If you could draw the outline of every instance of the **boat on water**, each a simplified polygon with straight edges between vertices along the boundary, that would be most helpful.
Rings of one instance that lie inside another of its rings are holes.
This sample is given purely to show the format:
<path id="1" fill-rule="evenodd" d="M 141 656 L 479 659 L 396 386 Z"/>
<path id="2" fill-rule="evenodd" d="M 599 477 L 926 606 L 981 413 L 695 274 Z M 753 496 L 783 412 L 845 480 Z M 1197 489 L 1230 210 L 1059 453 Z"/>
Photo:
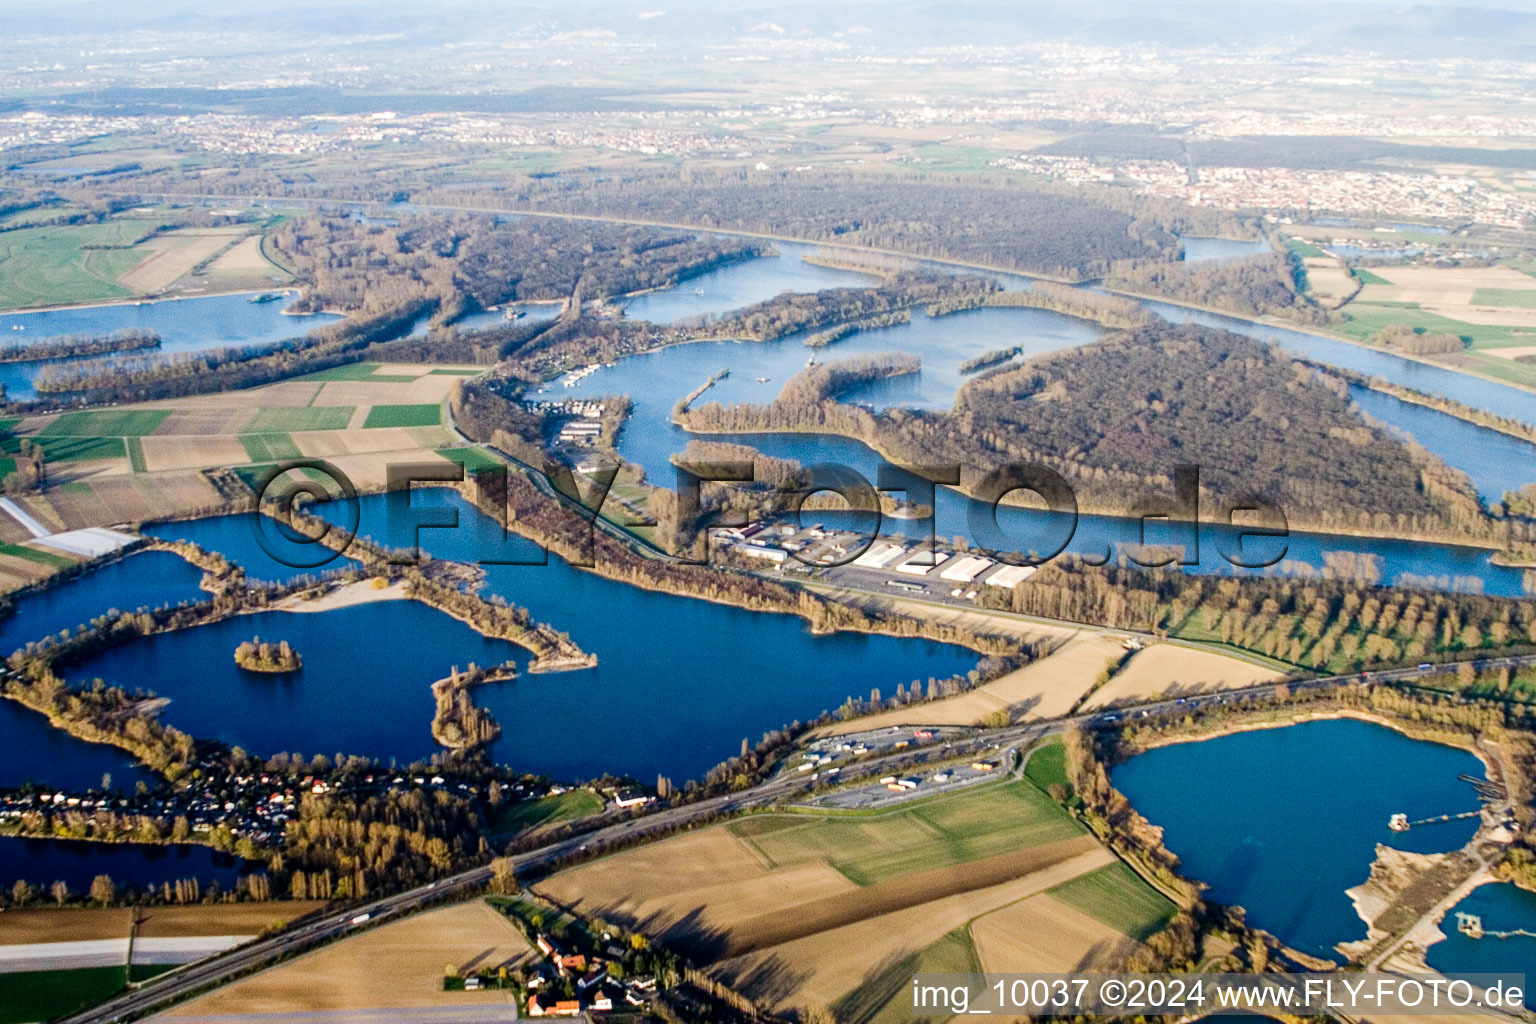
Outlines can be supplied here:
<path id="1" fill-rule="evenodd" d="M 817 360 L 812 356 L 807 359 L 805 365 L 805 369 L 809 370 L 818 364 Z"/>
<path id="2" fill-rule="evenodd" d="M 756 382 L 761 383 L 765 383 L 769 382 L 771 378 L 765 376 L 761 376 L 756 378 Z"/>

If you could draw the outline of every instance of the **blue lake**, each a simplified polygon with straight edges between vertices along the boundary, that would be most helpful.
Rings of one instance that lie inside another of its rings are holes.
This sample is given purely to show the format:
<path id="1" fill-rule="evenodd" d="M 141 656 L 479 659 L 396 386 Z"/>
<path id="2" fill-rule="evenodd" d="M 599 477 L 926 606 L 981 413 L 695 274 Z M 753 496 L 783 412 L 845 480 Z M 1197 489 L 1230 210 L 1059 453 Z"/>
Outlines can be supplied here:
<path id="1" fill-rule="evenodd" d="M 627 772 L 646 780 L 661 772 L 681 783 L 736 753 L 744 736 L 754 745 L 764 732 L 837 706 L 848 696 L 866 697 L 873 686 L 890 696 L 899 684 L 966 673 L 978 659 L 967 649 L 927 641 L 846 633 L 813 637 L 799 617 L 758 612 L 636 588 L 573 568 L 551 554 L 546 565 L 487 565 L 484 592 L 528 608 L 534 617 L 567 632 L 600 661 L 596 670 L 523 676 L 511 683 L 481 687 L 474 696 L 504 727 L 492 751 L 498 761 L 563 778 L 588 778 L 605 771 Z M 524 539 L 503 537 L 500 526 L 450 490 L 422 489 L 411 495 L 415 507 L 457 511 L 459 528 L 421 530 L 420 547 L 436 557 L 466 561 L 489 558 L 540 560 L 542 552 Z M 408 522 L 390 517 L 384 496 L 361 498 L 362 532 L 390 546 L 411 546 L 414 534 Z"/>
<path id="2" fill-rule="evenodd" d="M 504 727 L 492 754 L 515 767 L 563 778 L 587 778 L 611 770 L 647 779 L 663 772 L 681 783 L 736 752 L 741 740 L 837 706 L 849 695 L 866 696 L 873 685 L 893 694 L 897 684 L 963 674 L 978 660 L 970 650 L 925 641 L 849 634 L 813 637 L 798 617 L 765 614 L 633 588 L 571 567 L 551 555 L 548 565 L 487 565 L 485 591 L 530 609 L 535 617 L 569 633 L 601 662 L 594 671 L 533 675 L 477 689 L 475 697 Z M 527 660 L 520 647 L 483 638 L 449 616 L 413 602 L 386 601 L 317 614 L 265 613 L 151 638 L 109 650 L 71 667 L 68 677 L 77 683 L 95 677 L 148 689 L 173 700 L 161 718 L 193 735 L 235 742 L 255 752 L 347 753 L 408 760 L 432 753 L 430 683 L 457 666 Z M 518 538 L 503 539 L 499 526 L 451 491 L 425 488 L 412 494 L 416 507 L 456 510 L 460 528 L 422 530 L 420 546 L 435 556 L 465 561 L 541 558 L 538 548 Z M 304 659 L 303 669 L 289 677 L 242 673 L 231 661 L 235 645 L 258 634 L 265 640 L 290 640 Z M 411 523 L 389 517 L 384 495 L 360 500 L 361 532 L 391 546 L 410 546 Z M 204 521 L 252 545 L 244 516 Z M 319 512 L 340 520 L 336 506 L 321 506 Z M 249 549 L 230 553 L 248 565 Z"/>
<path id="3" fill-rule="evenodd" d="M 410 763 L 439 751 L 429 732 L 434 708 L 429 684 L 447 675 L 451 666 L 492 665 L 514 659 L 525 662 L 522 649 L 504 641 L 487 639 L 446 614 L 414 601 L 390 600 L 316 613 L 265 612 L 151 637 L 107 650 L 66 667 L 67 678 L 76 685 L 99 677 L 112 684 L 150 690 L 172 702 L 159 714 L 162 721 L 200 738 L 217 739 L 265 756 L 285 751 L 307 755 L 343 753 Z M 303 658 L 303 669 L 291 674 L 250 673 L 233 664 L 234 648 L 256 636 L 267 641 L 289 641 Z"/>
<path id="4" fill-rule="evenodd" d="M 245 570 L 248 579 L 260 582 L 287 582 L 303 575 L 319 576 L 323 571 L 356 566 L 354 560 L 343 558 L 332 560 L 321 569 L 302 568 L 304 560 L 312 558 L 317 550 L 313 545 L 291 542 L 285 531 L 272 521 L 262 521 L 252 514 L 231 514 L 200 519 L 168 522 L 146 526 L 143 531 L 146 535 L 162 539 L 190 541 L 207 550 L 219 552 Z M 257 538 L 255 530 L 260 527 L 266 546 Z"/>
<path id="5" fill-rule="evenodd" d="M 159 349 L 139 352 L 145 356 L 274 343 L 303 335 L 319 325 L 341 319 L 335 315 L 289 316 L 282 312 L 288 301 L 252 303 L 249 295 L 236 294 L 135 304 L 108 305 L 0 315 L 0 343 L 35 340 L 52 336 L 85 333 L 99 336 L 127 328 L 155 330 L 162 338 Z M 0 363 L 0 380 L 11 400 L 37 397 L 31 383 L 42 363 Z"/>
<path id="6" fill-rule="evenodd" d="M 158 783 L 158 776 L 135 764 L 130 755 L 115 747 L 82 741 L 51 725 L 44 716 L 9 700 L 0 700 L 0 787 L 17 787 L 28 782 L 75 791 L 101 788 L 105 776 L 110 776 L 110 787 L 130 794 L 140 780 L 153 789 Z"/>
<path id="7" fill-rule="evenodd" d="M 1527 974 L 1527 992 L 1531 983 L 1536 981 L 1536 938 L 1522 937 L 1498 938 L 1486 935 L 1477 940 L 1457 931 L 1457 911 L 1481 916 L 1485 931 L 1536 931 L 1536 894 L 1507 883 L 1481 885 L 1447 913 L 1441 927 L 1447 938 L 1428 947 L 1426 962 L 1436 970 L 1450 973 L 1503 972 Z M 1536 1008 L 1536 997 L 1527 997 L 1526 1006 Z"/>
<path id="8" fill-rule="evenodd" d="M 1152 824 L 1163 827 L 1165 846 L 1182 860 L 1182 875 L 1209 884 L 1209 899 L 1246 908 L 1248 921 L 1304 952 L 1334 957 L 1333 944 L 1365 938 L 1365 929 L 1344 891 L 1366 880 L 1377 843 L 1419 853 L 1446 851 L 1464 846 L 1476 830 L 1476 821 L 1457 821 L 1395 833 L 1386 828 L 1390 814 L 1403 812 L 1411 819 L 1477 809 L 1476 793 L 1458 775 L 1485 776 L 1480 761 L 1463 750 L 1411 739 L 1383 726 L 1353 720 L 1324 720 L 1156 748 L 1115 767 L 1111 781 Z"/>
<path id="9" fill-rule="evenodd" d="M 626 317 L 660 323 L 670 323 L 690 317 L 723 313 L 772 298 L 784 291 L 809 292 L 836 287 L 868 287 L 880 281 L 874 276 L 805 262 L 802 257 L 817 250 L 815 246 L 775 241 L 772 246 L 780 255 L 737 262 L 687 278 L 674 287 L 637 296 L 624 302 Z"/>
<path id="10" fill-rule="evenodd" d="M 1229 259 L 1261 254 L 1272 251 L 1272 247 L 1266 239 L 1250 240 L 1239 240 L 1211 237 L 1185 236 L 1181 239 L 1184 249 L 1184 261 L 1189 262 Z"/>
<path id="11" fill-rule="evenodd" d="M 129 611 L 204 600 L 209 596 L 199 588 L 202 571 L 171 552 L 149 551 L 137 553 L 107 564 L 88 573 L 16 600 L 14 613 L 0 620 L 0 653 L 8 653 L 28 643 L 79 626 L 111 610 Z"/>
<path id="12" fill-rule="evenodd" d="M 8 891 L 15 879 L 28 881 L 46 897 L 46 888 L 56 881 L 63 881 L 76 893 L 86 892 L 96 875 L 108 874 L 121 890 L 195 878 L 201 883 L 206 894 L 209 883 L 216 882 L 228 892 L 242 875 L 264 869 L 263 865 L 250 863 L 200 845 L 163 845 L 113 844 L 47 839 L 6 838 L 0 838 L 0 882 Z"/>
<path id="13" fill-rule="evenodd" d="M 1524 595 L 1523 570 L 1492 565 L 1488 550 L 1466 546 L 1292 531 L 1285 541 L 1254 537 L 1242 542 L 1240 561 L 1255 565 L 1280 557 L 1280 561 L 1263 568 L 1242 568 L 1225 558 L 1217 542 L 1228 542 L 1228 550 L 1237 553 L 1233 529 L 1204 524 L 1200 530 L 1200 562 L 1184 571 L 1242 576 L 1283 574 L 1308 576 L 1322 573 L 1329 553 L 1352 552 L 1377 557 L 1382 582 L 1436 589 L 1475 591 L 1506 596 Z M 943 539 L 963 535 L 981 547 L 1002 551 L 1053 551 L 1072 524 L 1044 513 L 1013 506 L 1000 507 L 994 528 L 989 507 L 949 488 L 937 488 L 934 521 L 882 519 L 881 533 L 914 538 L 932 533 Z M 706 436 L 751 446 L 770 456 L 795 459 L 805 465 L 829 463 L 852 468 L 873 484 L 882 458 L 860 441 L 833 435 L 773 433 Z M 1082 514 L 1064 552 L 1117 559 L 1141 541 L 1137 520 Z M 1155 522 L 1148 527 L 1147 543 L 1171 543 L 1174 538 Z M 673 487 L 674 470 L 664 464 L 652 480 Z M 806 514 L 802 522 L 832 521 L 828 513 Z M 681 450 L 688 436 L 673 428 L 677 450 Z M 867 529 L 867 521 L 847 524 L 854 528 Z"/>

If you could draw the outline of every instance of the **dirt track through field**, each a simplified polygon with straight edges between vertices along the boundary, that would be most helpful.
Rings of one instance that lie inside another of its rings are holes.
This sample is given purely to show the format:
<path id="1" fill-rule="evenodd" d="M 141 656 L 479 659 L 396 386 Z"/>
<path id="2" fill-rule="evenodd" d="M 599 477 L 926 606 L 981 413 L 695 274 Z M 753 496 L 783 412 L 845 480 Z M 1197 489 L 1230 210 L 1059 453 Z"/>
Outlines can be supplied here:
<path id="1" fill-rule="evenodd" d="M 741 922 L 732 928 L 723 955 L 731 958 L 940 899 L 1004 883 L 1063 862 L 1097 848 L 1097 843 L 1090 836 L 1080 836 L 963 864 L 926 871 L 787 908 L 773 910 Z"/>

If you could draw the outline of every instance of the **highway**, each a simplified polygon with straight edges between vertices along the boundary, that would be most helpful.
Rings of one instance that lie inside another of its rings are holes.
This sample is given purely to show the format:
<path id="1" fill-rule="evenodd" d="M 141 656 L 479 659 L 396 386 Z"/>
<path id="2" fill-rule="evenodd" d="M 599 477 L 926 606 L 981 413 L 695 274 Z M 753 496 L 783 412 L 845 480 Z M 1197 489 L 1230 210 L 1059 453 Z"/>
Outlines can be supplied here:
<path id="1" fill-rule="evenodd" d="M 479 867 L 421 887 L 305 922 L 286 932 L 257 941 L 166 974 L 95 1007 L 61 1019 L 66 1024 L 104 1024 L 136 1018 L 208 988 L 212 988 L 347 933 L 395 919 L 464 890 L 485 886 L 491 879 L 490 867 Z M 1189 697 L 1157 701 L 1110 711 L 1022 723 L 998 729 L 978 730 L 971 738 L 914 747 L 845 766 L 838 781 L 846 783 L 925 762 L 960 757 L 986 749 L 1020 745 L 1061 732 L 1074 722 L 1097 728 L 1112 728 L 1127 718 L 1181 713 L 1190 708 L 1223 704 L 1275 692 L 1275 683 Z M 752 788 L 622 821 L 511 857 L 516 871 L 523 872 L 583 851 L 593 843 L 628 842 L 748 808 L 771 804 L 811 790 L 813 783 L 801 773 L 777 775 Z M 1436 672 L 1454 668 L 1454 664 L 1390 670 L 1288 682 L 1292 691 L 1322 688 L 1348 682 L 1400 682 L 1423 678 Z M 1536 654 L 1474 661 L 1479 669 L 1536 665 Z"/>

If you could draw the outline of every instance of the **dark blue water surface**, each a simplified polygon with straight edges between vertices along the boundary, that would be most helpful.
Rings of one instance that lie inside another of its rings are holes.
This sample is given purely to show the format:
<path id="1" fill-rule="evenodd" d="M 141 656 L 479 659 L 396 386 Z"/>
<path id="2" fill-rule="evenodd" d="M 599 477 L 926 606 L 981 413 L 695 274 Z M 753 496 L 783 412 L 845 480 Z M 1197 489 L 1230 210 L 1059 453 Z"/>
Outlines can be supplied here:
<path id="1" fill-rule="evenodd" d="M 492 754 L 513 766 L 573 779 L 619 770 L 646 779 L 660 771 L 678 781 L 694 777 L 738 751 L 743 736 L 755 744 L 764 732 L 839 705 L 848 696 L 866 696 L 873 686 L 890 696 L 898 684 L 962 674 L 975 666 L 977 655 L 963 648 L 921 640 L 849 634 L 813 637 L 799 617 L 758 612 L 631 587 L 573 568 L 551 554 L 546 565 L 487 565 L 484 592 L 530 609 L 534 617 L 567 632 L 600 661 L 596 670 L 524 676 L 514 683 L 480 688 L 475 697 L 504 727 Z M 450 490 L 422 489 L 411 496 L 417 508 L 457 511 L 459 528 L 421 530 L 420 547 L 437 557 L 466 561 L 497 558 L 533 561 L 544 557 L 534 545 L 514 536 L 503 539 L 501 527 Z M 363 531 L 386 545 L 404 547 L 414 543 L 409 521 L 390 516 L 384 496 L 361 499 Z"/>
<path id="2" fill-rule="evenodd" d="M 743 736 L 752 740 L 792 719 L 810 717 L 876 685 L 892 694 L 897 684 L 965 673 L 977 659 L 966 649 L 924 641 L 845 634 L 814 638 L 798 617 L 763 614 L 634 588 L 579 571 L 551 556 L 547 565 L 487 565 L 485 591 L 530 609 L 535 617 L 567 632 L 601 661 L 595 670 L 534 675 L 478 688 L 475 697 L 504 727 L 493 755 L 515 767 L 566 778 L 588 778 L 606 771 L 689 779 L 736 752 Z M 520 647 L 486 639 L 442 613 L 412 602 L 392 600 L 317 614 L 265 613 L 151 638 L 108 651 L 71 667 L 72 681 L 96 677 L 147 688 L 173 700 L 161 718 L 196 736 L 218 738 L 266 755 L 281 750 L 410 759 L 432 752 L 430 683 L 456 665 L 527 661 Z M 421 531 L 421 546 L 435 556 L 465 561 L 540 558 L 537 547 L 516 537 L 503 540 L 499 526 L 451 491 L 426 489 L 412 495 L 418 509 L 455 510 L 461 527 Z M 258 633 L 265 640 L 289 640 L 300 651 L 305 667 L 293 676 L 252 675 L 233 666 L 234 646 Z M 410 521 L 388 516 L 386 497 L 361 498 L 362 532 L 393 547 L 412 544 Z M 339 520 L 339 509 L 322 505 L 320 512 Z"/>
<path id="3" fill-rule="evenodd" d="M 323 324 L 339 319 L 336 315 L 288 316 L 282 312 L 288 301 L 252 303 L 249 296 L 236 294 L 134 304 L 108 305 L 0 315 L 0 343 L 24 342 L 59 335 L 79 334 L 104 335 L 128 328 L 153 330 L 161 336 L 161 347 L 136 354 L 153 355 L 272 343 L 298 337 Z M 12 400 L 36 397 L 32 384 L 41 363 L 0 363 L 0 380 Z"/>
<path id="4" fill-rule="evenodd" d="M 15 880 L 25 880 L 44 892 L 54 881 L 63 881 L 76 893 L 86 892 L 95 876 L 108 874 L 120 888 L 138 888 L 184 879 L 198 879 L 206 893 L 209 883 L 217 881 L 225 891 L 230 891 L 241 876 L 263 867 L 199 845 L 140 845 L 7 837 L 0 839 L 0 882 L 8 891 Z"/>
<path id="5" fill-rule="evenodd" d="M 127 611 L 205 600 L 208 595 L 199 588 L 202 571 L 171 552 L 149 551 L 131 555 L 31 595 L 17 599 L 14 613 L 0 620 L 0 653 L 5 653 L 64 630 L 72 630 L 111 610 Z"/>
<path id="6" fill-rule="evenodd" d="M 1507 883 L 1494 883 L 1478 887 L 1447 913 L 1440 926 L 1448 938 L 1430 946 L 1426 956 L 1427 963 L 1437 970 L 1449 973 L 1525 973 L 1527 977 L 1527 1007 L 1536 1007 L 1536 997 L 1529 997 L 1530 985 L 1536 981 L 1536 938 L 1524 937 L 1497 938 L 1487 935 L 1477 940 L 1458 932 L 1456 912 L 1480 915 L 1485 931 L 1536 931 L 1536 894 Z"/>
<path id="7" fill-rule="evenodd" d="M 429 684 L 472 662 L 485 666 L 523 658 L 522 649 L 505 641 L 488 639 L 448 615 L 414 601 L 389 600 L 318 613 L 266 612 L 145 638 L 103 652 L 67 667 L 67 678 L 77 683 L 99 677 L 112 684 L 151 690 L 171 700 L 160 720 L 200 738 L 218 739 L 263 755 L 286 751 L 309 755 L 342 753 L 410 762 L 438 751 L 429 731 L 434 708 Z M 303 658 L 303 669 L 291 674 L 251 673 L 238 668 L 232 659 L 236 646 L 257 636 L 266 641 L 289 641 Z"/>
<path id="8" fill-rule="evenodd" d="M 287 582 L 304 575 L 317 576 L 325 571 L 353 567 L 358 563 L 348 558 L 336 558 L 321 568 L 305 568 L 303 562 L 314 557 L 317 547 L 307 543 L 294 543 L 286 532 L 270 519 L 251 513 L 243 513 L 148 525 L 142 530 L 146 535 L 163 539 L 190 541 L 207 550 L 218 552 L 244 569 L 248 579 L 260 582 Z M 257 536 L 258 527 L 266 539 L 264 546 Z"/>
<path id="9" fill-rule="evenodd" d="M 1133 757 L 1113 770 L 1112 782 L 1152 824 L 1163 827 L 1165 846 L 1181 859 L 1184 876 L 1207 883 L 1211 900 L 1247 908 L 1249 921 L 1302 951 L 1329 956 L 1335 943 L 1365 938 L 1365 928 L 1344 891 L 1366 880 L 1377 843 L 1421 853 L 1455 850 L 1468 842 L 1478 825 L 1471 819 L 1393 832 L 1386 827 L 1390 816 L 1401 811 L 1413 819 L 1477 809 L 1473 787 L 1457 778 L 1464 773 L 1483 778 L 1483 767 L 1476 757 L 1462 750 L 1408 738 L 1383 726 L 1354 720 L 1324 720 L 1162 747 Z"/>
<path id="10" fill-rule="evenodd" d="M 79 740 L 52 726 L 44 716 L 10 700 L 0 700 L 0 788 L 16 787 L 28 782 L 75 791 L 100 788 L 110 775 L 110 788 L 131 794 L 139 780 L 154 789 L 158 780 L 153 773 L 135 764 L 131 756 L 118 748 Z"/>
<path id="11" fill-rule="evenodd" d="M 1379 559 L 1380 580 L 1385 583 L 1512 596 L 1525 594 L 1523 570 L 1492 565 L 1487 549 L 1381 538 L 1362 538 L 1292 531 L 1287 539 L 1249 538 L 1238 549 L 1232 529 L 1203 523 L 1199 533 L 1199 564 L 1184 567 L 1184 571 L 1242 576 L 1271 575 L 1315 576 L 1325 571 L 1327 554 L 1342 552 L 1362 553 Z M 1002 551 L 1053 551 L 1071 526 L 1042 512 L 1011 506 L 1000 507 L 994 529 L 989 508 L 951 489 L 937 488 L 934 521 L 882 519 L 881 532 L 916 538 L 932 533 L 946 539 L 962 534 L 981 547 Z M 717 439 L 750 445 L 767 455 L 794 459 L 804 464 L 832 463 L 854 469 L 873 485 L 882 459 L 861 441 L 834 435 L 774 433 L 768 434 L 716 435 Z M 1119 559 L 1141 543 L 1138 521 L 1122 518 L 1082 515 L 1078 519 L 1065 553 Z M 1174 536 L 1154 522 L 1147 531 L 1148 544 L 1174 543 Z M 652 480 L 673 487 L 674 470 L 664 465 Z M 829 513 L 806 514 L 802 522 L 837 522 Z M 1243 568 L 1233 561 L 1257 565 L 1280 556 L 1280 561 L 1262 568 Z M 1225 543 L 1235 559 L 1229 562 L 1219 542 Z M 847 525 L 867 530 L 867 520 Z M 680 451 L 687 436 L 678 431 Z M 1220 510 L 1206 510 L 1211 518 Z"/>

